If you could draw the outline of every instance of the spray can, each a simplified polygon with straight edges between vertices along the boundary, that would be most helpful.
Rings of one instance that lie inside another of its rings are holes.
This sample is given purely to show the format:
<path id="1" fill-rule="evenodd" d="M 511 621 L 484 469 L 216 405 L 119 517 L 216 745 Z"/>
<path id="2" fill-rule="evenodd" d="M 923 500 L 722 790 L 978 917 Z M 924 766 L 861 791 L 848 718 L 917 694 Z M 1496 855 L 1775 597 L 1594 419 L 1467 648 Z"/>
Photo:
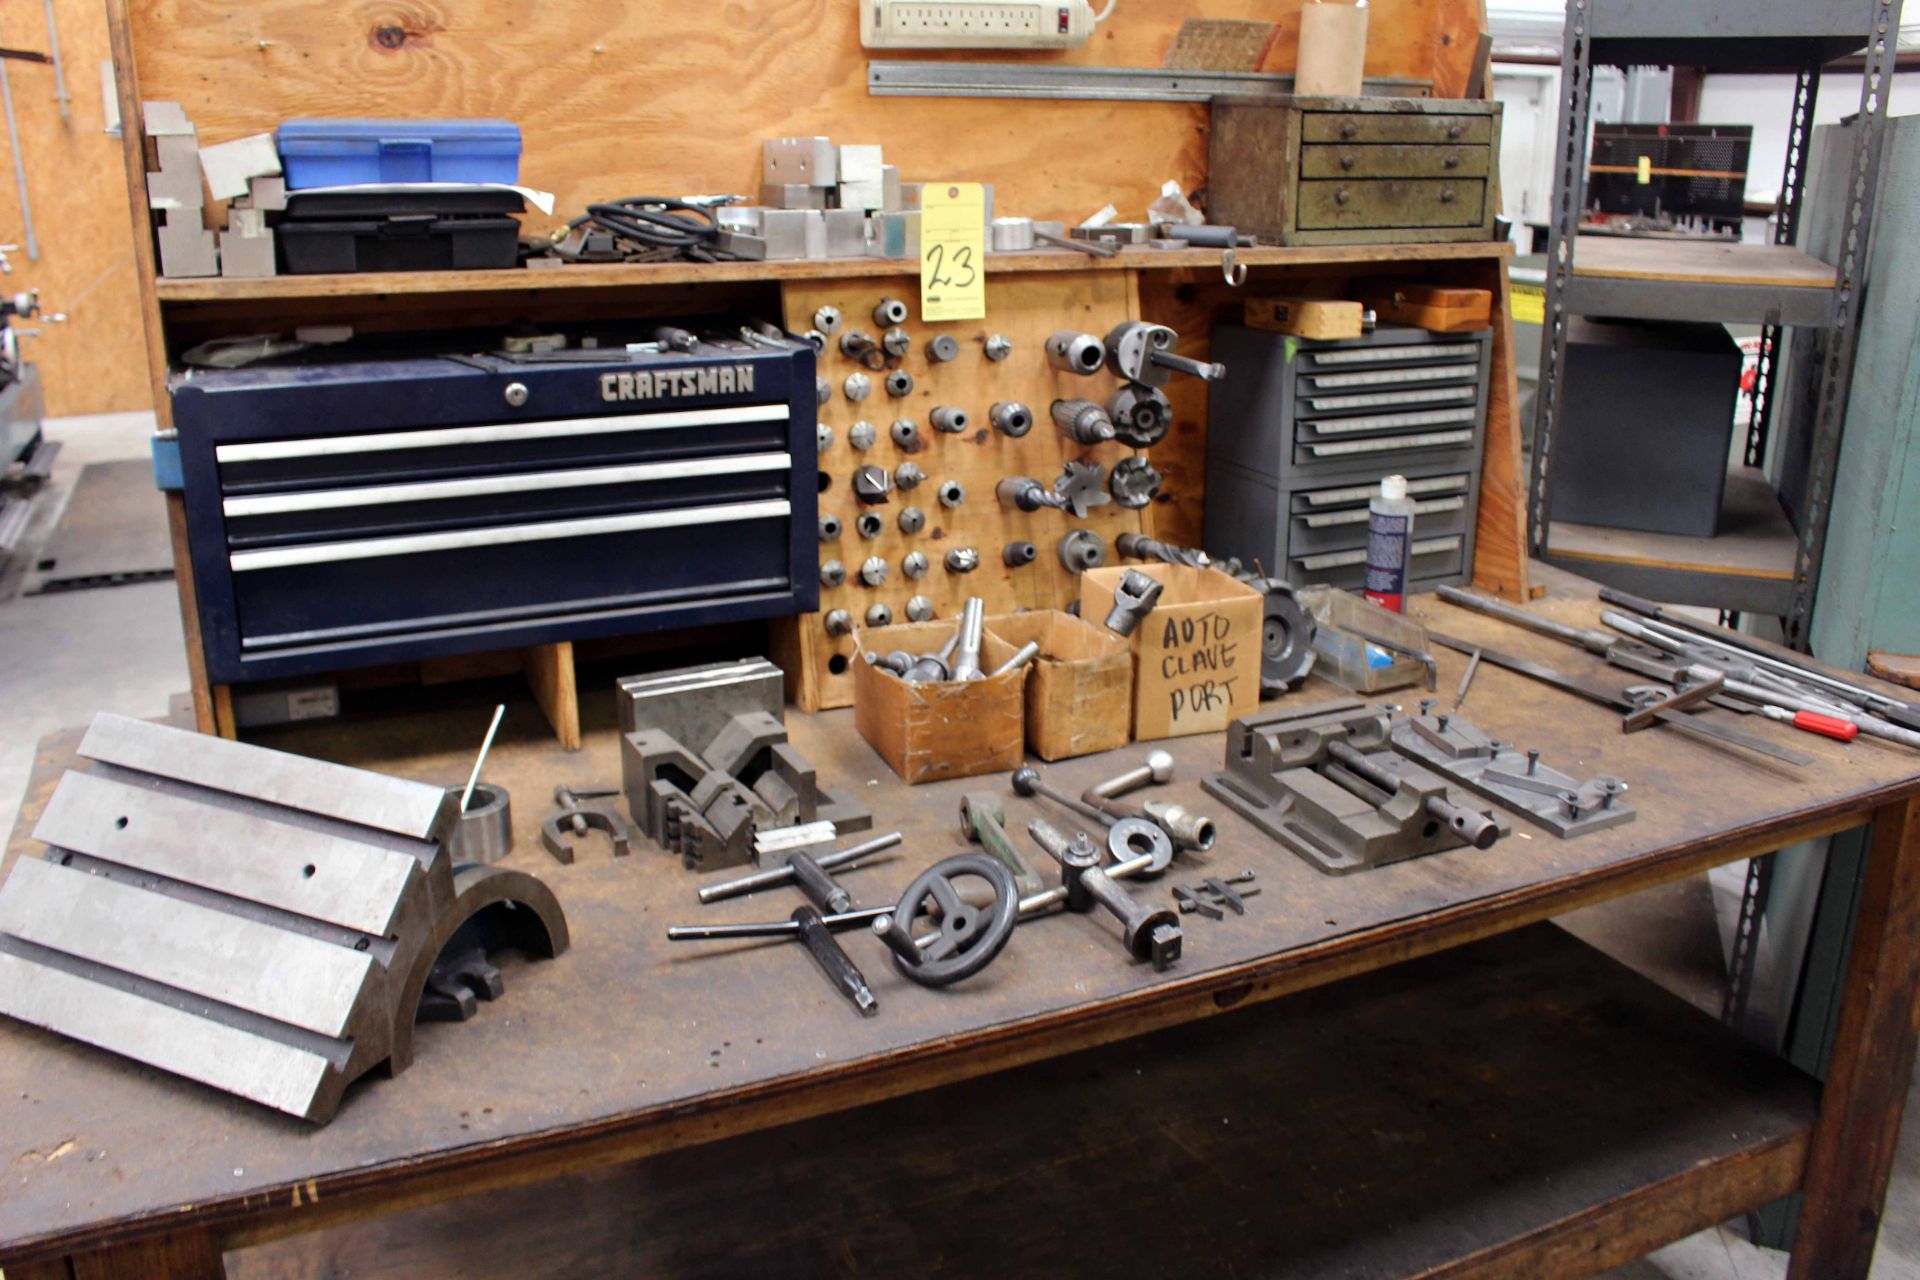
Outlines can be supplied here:
<path id="1" fill-rule="evenodd" d="M 1379 493 L 1369 502 L 1368 538 L 1364 585 L 1364 597 L 1375 604 L 1398 613 L 1403 612 L 1410 560 L 1415 506 L 1409 497 L 1406 478 L 1399 475 L 1389 475 L 1382 479 Z"/>

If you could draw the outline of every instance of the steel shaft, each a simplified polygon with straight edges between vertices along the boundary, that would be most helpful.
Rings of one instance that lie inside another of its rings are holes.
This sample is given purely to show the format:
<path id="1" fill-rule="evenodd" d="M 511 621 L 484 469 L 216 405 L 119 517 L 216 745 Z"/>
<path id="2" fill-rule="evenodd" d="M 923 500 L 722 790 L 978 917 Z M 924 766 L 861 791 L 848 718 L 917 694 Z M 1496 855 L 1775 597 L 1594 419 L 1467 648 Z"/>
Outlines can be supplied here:
<path id="1" fill-rule="evenodd" d="M 1091 804 L 1068 796 L 1050 785 L 1037 770 L 1029 766 L 1015 771 L 1012 780 L 1016 793 L 1024 796 L 1039 795 L 1049 799 L 1070 812 L 1109 827 L 1117 819 Z"/>
<path id="2" fill-rule="evenodd" d="M 1149 755 L 1143 764 L 1090 787 L 1083 795 L 1091 801 L 1092 797 L 1112 798 L 1151 784 L 1162 783 L 1171 778 L 1174 765 L 1173 757 L 1165 751 L 1157 750 Z"/>
<path id="3" fill-rule="evenodd" d="M 1480 594 L 1451 586 L 1440 586 L 1436 593 L 1444 601 L 1581 647 L 1603 657 L 1618 640 L 1605 631 L 1583 629 L 1552 621 Z"/>
<path id="4" fill-rule="evenodd" d="M 1498 838 L 1498 826 L 1483 814 L 1455 805 L 1439 796 L 1429 796 L 1424 805 L 1429 815 L 1446 824 L 1467 843 L 1480 850 L 1490 847 Z M 1328 756 L 1370 784 L 1391 795 L 1398 792 L 1400 780 L 1343 741 L 1328 742 Z"/>
<path id="5" fill-rule="evenodd" d="M 789 864 L 755 873 L 729 881 L 701 888 L 698 892 L 699 902 L 709 903 L 747 894 L 791 882 L 795 877 L 794 868 Z M 854 846 L 814 859 L 815 864 L 824 871 L 839 867 L 900 844 L 904 838 L 899 831 L 878 836 Z"/>

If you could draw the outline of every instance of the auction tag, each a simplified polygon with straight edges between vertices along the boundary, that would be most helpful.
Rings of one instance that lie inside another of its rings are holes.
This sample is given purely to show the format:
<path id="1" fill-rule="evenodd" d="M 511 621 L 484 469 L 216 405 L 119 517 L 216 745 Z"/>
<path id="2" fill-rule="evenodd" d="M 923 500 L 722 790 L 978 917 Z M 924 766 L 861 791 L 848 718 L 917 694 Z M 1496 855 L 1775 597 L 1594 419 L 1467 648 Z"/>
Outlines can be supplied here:
<path id="1" fill-rule="evenodd" d="M 984 191 L 979 183 L 927 184 L 922 188 L 921 245 L 921 319 L 929 322 L 982 319 L 986 317 Z"/>

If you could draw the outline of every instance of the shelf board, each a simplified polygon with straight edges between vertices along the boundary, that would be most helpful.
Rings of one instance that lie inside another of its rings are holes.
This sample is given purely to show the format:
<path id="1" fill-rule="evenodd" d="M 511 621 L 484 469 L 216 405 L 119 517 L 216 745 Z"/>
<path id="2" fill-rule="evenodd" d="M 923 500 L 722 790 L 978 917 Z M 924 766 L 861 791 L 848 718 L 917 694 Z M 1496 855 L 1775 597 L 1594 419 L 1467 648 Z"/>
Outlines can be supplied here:
<path id="1" fill-rule="evenodd" d="M 1774 319 L 1789 325 L 1822 326 L 1831 322 L 1836 269 L 1793 247 L 1721 241 L 1586 235 L 1575 239 L 1574 274 L 1568 288 L 1569 306 L 1576 314 L 1632 318 L 1761 323 Z"/>
<path id="2" fill-rule="evenodd" d="M 1798 538 L 1770 484 L 1757 469 L 1743 466 L 1730 470 L 1723 497 L 1719 534 L 1710 539 L 1553 521 L 1546 558 L 1551 563 L 1608 584 L 1667 602 L 1777 614 L 1785 611 L 1791 594 Z"/>
<path id="3" fill-rule="evenodd" d="M 230 278 L 217 277 L 156 280 L 156 296 L 162 305 L 285 299 L 450 294 L 536 293 L 541 291 L 645 287 L 667 285 L 897 276 L 917 271 L 915 259 L 857 258 L 764 262 L 610 264 L 569 264 L 558 268 L 481 271 L 429 271 Z M 1246 248 L 1236 250 L 1236 260 L 1252 268 L 1313 266 L 1388 261 L 1434 261 L 1510 258 L 1512 246 L 1506 242 Z M 1131 247 L 1108 259 L 1063 249 L 989 255 L 988 275 L 1102 270 L 1218 269 L 1223 253 L 1214 249 L 1160 250 Z"/>
<path id="4" fill-rule="evenodd" d="M 1293 1279 L 1589 1274 L 1789 1192 L 1798 1183 L 1817 1105 L 1813 1081 L 1552 925 L 1540 925 L 1277 1002 L 944 1088 L 643 1161 L 391 1216 L 234 1255 L 237 1275 L 302 1273 L 321 1256 L 344 1273 L 382 1279 L 423 1272 L 558 1278 L 590 1269 L 634 1275 L 941 1275 L 983 1267 L 1012 1278 L 1134 1274 L 1283 1274 Z"/>
<path id="5" fill-rule="evenodd" d="M 1733 70 L 1765 66 L 1798 68 L 1843 57 L 1862 48 L 1869 40 L 1869 13 L 1855 0 L 1784 0 L 1756 5 L 1749 0 L 1695 0 L 1677 5 L 1669 0 L 1596 0 L 1589 6 L 1587 32 L 1595 64 L 1675 65 L 1714 70 Z"/>
<path id="6" fill-rule="evenodd" d="M 1575 275 L 1691 284 L 1744 285 L 1777 289 L 1832 289 L 1836 282 L 1836 269 L 1791 246 L 1734 242 L 1719 239 L 1590 235 L 1575 239 Z"/>

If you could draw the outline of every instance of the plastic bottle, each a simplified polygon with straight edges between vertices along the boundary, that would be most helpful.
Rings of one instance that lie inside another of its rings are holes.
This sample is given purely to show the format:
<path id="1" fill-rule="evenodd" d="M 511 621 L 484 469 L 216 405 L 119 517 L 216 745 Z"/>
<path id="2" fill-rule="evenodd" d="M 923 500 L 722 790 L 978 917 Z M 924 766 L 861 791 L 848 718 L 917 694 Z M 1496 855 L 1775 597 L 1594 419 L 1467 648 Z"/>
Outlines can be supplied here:
<path id="1" fill-rule="evenodd" d="M 1380 492 L 1369 502 L 1368 539 L 1364 586 L 1365 599 L 1397 613 L 1404 612 L 1404 601 L 1410 561 L 1415 505 L 1408 497 L 1407 480 L 1401 475 L 1388 475 L 1381 480 Z"/>

